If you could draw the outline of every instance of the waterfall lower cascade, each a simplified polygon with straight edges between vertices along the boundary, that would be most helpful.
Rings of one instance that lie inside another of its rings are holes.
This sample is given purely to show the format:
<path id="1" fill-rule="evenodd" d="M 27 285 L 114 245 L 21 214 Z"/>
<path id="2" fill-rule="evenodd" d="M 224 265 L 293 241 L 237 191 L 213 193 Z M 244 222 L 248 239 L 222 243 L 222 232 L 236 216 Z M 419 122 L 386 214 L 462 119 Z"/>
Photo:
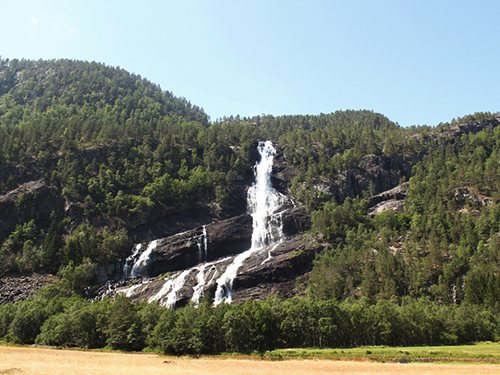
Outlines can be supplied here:
<path id="1" fill-rule="evenodd" d="M 281 206 L 285 203 L 286 198 L 272 187 L 271 181 L 271 177 L 273 161 L 276 151 L 270 141 L 263 142 L 261 141 L 258 146 L 258 151 L 261 157 L 255 168 L 255 183 L 248 189 L 247 203 L 249 211 L 253 219 L 252 245 L 250 249 L 240 254 L 234 258 L 233 263 L 228 266 L 225 271 L 217 280 L 217 288 L 214 303 L 216 305 L 222 302 L 230 303 L 233 299 L 231 298 L 233 282 L 238 272 L 244 261 L 254 253 L 262 249 L 267 246 L 274 244 L 283 238 L 283 225 L 281 212 L 277 212 Z"/>
<path id="2" fill-rule="evenodd" d="M 163 306 L 173 308 L 181 297 L 180 292 L 186 285 L 189 280 L 193 293 L 191 299 L 192 303 L 198 304 L 206 289 L 210 287 L 216 287 L 214 304 L 218 306 L 221 302 L 232 303 L 233 283 L 241 268 L 250 257 L 258 256 L 262 264 L 271 260 L 271 253 L 283 240 L 283 213 L 282 208 L 289 203 L 288 198 L 277 191 L 272 187 L 271 180 L 273 161 L 276 151 L 270 141 L 261 141 L 257 147 L 261 158 L 254 168 L 255 181 L 248 191 L 247 196 L 247 203 L 248 211 L 252 217 L 252 230 L 251 248 L 236 256 L 223 258 L 207 263 L 208 249 L 208 241 L 207 230 L 204 225 L 202 233 L 197 239 L 198 251 L 198 265 L 183 271 L 176 272 L 164 279 L 162 287 L 147 301 L 157 301 Z M 157 245 L 157 240 L 148 244 L 147 249 L 141 253 L 141 244 L 135 246 L 132 254 L 127 260 L 124 270 L 124 277 L 144 276 L 147 269 L 147 264 L 150 255 Z M 129 296 L 135 293 L 140 294 L 148 281 L 143 281 L 143 285 L 136 285 L 119 291 Z"/>
<path id="3" fill-rule="evenodd" d="M 148 244 L 147 248 L 141 254 L 142 244 L 138 244 L 134 247 L 133 252 L 127 259 L 124 267 L 123 274 L 124 278 L 129 278 L 139 276 L 143 276 L 147 273 L 147 269 L 150 255 L 157 245 L 158 241 L 154 240 Z"/>

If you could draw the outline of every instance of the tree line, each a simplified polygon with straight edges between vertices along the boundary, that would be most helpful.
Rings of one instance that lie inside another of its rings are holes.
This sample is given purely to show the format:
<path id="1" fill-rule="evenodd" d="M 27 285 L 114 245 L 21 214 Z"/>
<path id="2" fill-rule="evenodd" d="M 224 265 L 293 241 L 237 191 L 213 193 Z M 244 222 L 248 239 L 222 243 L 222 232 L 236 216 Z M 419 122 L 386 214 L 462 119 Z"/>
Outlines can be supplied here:
<path id="1" fill-rule="evenodd" d="M 461 344 L 499 339 L 498 303 L 493 307 L 468 302 L 460 305 L 441 304 L 424 297 L 417 299 L 406 297 L 399 301 L 391 299 L 370 303 L 366 297 L 341 301 L 298 298 L 282 300 L 277 293 L 263 301 L 247 301 L 242 304 L 220 304 L 214 308 L 212 298 L 207 294 L 197 306 L 189 305 L 175 310 L 159 306 L 157 302 L 132 304 L 127 298 L 120 296 L 113 300 L 107 297 L 100 301 L 91 303 L 82 297 L 82 286 L 92 272 L 92 265 L 86 263 L 76 267 L 71 264 L 61 272 L 61 280 L 22 302 L 0 306 L 0 339 L 15 343 L 88 348 L 110 348 L 120 350 L 150 350 L 173 354 L 212 354 L 226 352 L 261 353 L 278 348 L 333 347 L 337 348 L 376 345 L 404 346 L 421 345 Z"/>

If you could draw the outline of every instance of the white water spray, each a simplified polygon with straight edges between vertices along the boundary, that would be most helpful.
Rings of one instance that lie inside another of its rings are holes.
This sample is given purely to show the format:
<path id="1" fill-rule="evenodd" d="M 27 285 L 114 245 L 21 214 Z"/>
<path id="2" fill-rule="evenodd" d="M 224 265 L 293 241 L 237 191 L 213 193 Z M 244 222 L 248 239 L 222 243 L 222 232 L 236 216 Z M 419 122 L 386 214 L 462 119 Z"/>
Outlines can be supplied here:
<path id="1" fill-rule="evenodd" d="M 152 252 L 157 246 L 158 240 L 154 240 L 148 244 L 148 246 L 144 252 L 142 252 L 138 259 L 135 262 L 130 272 L 127 276 L 129 277 L 144 276 L 147 271 L 147 268 L 150 256 Z M 134 254 L 131 256 L 137 255 L 142 245 L 140 244 L 136 246 Z"/>
<path id="2" fill-rule="evenodd" d="M 203 225 L 203 232 L 201 238 L 197 239 L 198 251 L 198 263 L 206 262 L 208 257 L 208 240 L 206 227 L 207 226 Z"/>
<path id="3" fill-rule="evenodd" d="M 225 261 L 230 257 L 227 257 L 214 262 L 205 263 L 199 267 L 195 268 L 199 271 L 197 275 L 197 284 L 193 288 L 193 294 L 191 300 L 195 305 L 199 304 L 201 298 L 204 294 L 206 286 L 211 284 L 218 275 L 218 269 L 217 264 Z"/>
<path id="4" fill-rule="evenodd" d="M 130 278 L 133 267 L 139 256 L 139 253 L 142 247 L 141 243 L 135 245 L 131 255 L 127 257 L 123 271 L 123 274 L 124 278 Z"/>
<path id="5" fill-rule="evenodd" d="M 198 304 L 204 290 L 206 284 L 205 277 L 205 269 L 207 268 L 208 264 L 209 263 L 204 263 L 199 267 L 195 268 L 198 270 L 197 279 L 197 284 L 194 286 L 193 291 L 193 295 L 191 299 L 192 303 Z"/>
<path id="6" fill-rule="evenodd" d="M 217 287 L 214 304 L 216 305 L 224 301 L 228 303 L 232 301 L 231 297 L 233 282 L 243 262 L 255 252 L 265 247 L 274 243 L 283 237 L 282 226 L 282 217 L 281 213 L 275 214 L 276 210 L 286 201 L 286 198 L 272 187 L 271 180 L 271 175 L 274 156 L 276 151 L 271 142 L 268 141 L 264 142 L 259 142 L 258 149 L 261 159 L 257 164 L 255 170 L 256 181 L 248 191 L 248 208 L 253 220 L 252 244 L 250 249 L 240 254 L 234 258 L 233 263 L 228 266 L 223 274 L 217 280 Z"/>
<path id="7" fill-rule="evenodd" d="M 207 232 L 206 225 L 203 225 L 203 230 L 204 248 L 204 261 L 206 262 L 208 259 L 208 236 Z"/>

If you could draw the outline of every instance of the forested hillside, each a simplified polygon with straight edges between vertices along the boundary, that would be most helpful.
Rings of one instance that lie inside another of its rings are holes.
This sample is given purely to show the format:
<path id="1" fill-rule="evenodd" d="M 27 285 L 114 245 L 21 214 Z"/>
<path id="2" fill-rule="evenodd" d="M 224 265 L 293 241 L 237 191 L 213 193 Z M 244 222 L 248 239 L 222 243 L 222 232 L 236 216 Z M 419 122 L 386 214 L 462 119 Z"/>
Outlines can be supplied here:
<path id="1" fill-rule="evenodd" d="M 477 113 L 433 126 L 402 127 L 374 111 L 337 111 L 329 114 L 286 116 L 225 117 L 212 122 L 204 110 L 134 74 L 98 63 L 66 60 L 0 60 L 0 277 L 46 273 L 58 275 L 59 281 L 26 301 L 0 306 L 0 337 L 15 342 L 127 349 L 154 348 L 173 353 L 209 353 L 227 350 L 246 351 L 298 346 L 406 345 L 467 342 L 500 338 L 500 205 L 500 113 Z M 129 256 L 133 243 L 159 238 L 245 213 L 246 189 L 252 184 L 258 140 L 271 140 L 277 149 L 273 180 L 277 189 L 308 209 L 311 227 L 302 234 L 303 244 L 312 243 L 323 249 L 297 284 L 297 297 L 283 302 L 278 295 L 240 305 L 212 307 L 208 294 L 198 310 L 191 306 L 171 311 L 154 304 L 132 304 L 124 298 L 91 303 L 84 299 L 86 288 L 95 289 L 103 282 L 96 277 L 98 269 Z"/>

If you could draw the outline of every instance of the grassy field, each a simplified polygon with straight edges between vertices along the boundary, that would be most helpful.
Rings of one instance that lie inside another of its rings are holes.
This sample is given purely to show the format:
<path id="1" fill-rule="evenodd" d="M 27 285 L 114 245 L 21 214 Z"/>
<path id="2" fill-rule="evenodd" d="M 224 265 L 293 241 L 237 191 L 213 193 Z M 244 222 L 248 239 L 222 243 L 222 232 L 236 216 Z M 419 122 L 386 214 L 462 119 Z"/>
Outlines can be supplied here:
<path id="1" fill-rule="evenodd" d="M 500 363 L 500 343 L 490 343 L 486 342 L 472 345 L 452 346 L 416 347 L 403 347 L 399 348 L 389 347 L 366 347 L 347 349 L 281 349 L 265 353 L 265 355 L 271 358 L 305 358 L 328 359 L 336 359 L 369 360 L 381 362 L 456 362 L 460 363 L 464 362 L 491 363 Z"/>
<path id="2" fill-rule="evenodd" d="M 215 375 L 219 374 L 244 375 L 267 374 L 278 375 L 283 374 L 292 375 L 327 374 L 335 373 L 342 374 L 437 374 L 441 375 L 499 374 L 500 366 L 490 364 L 424 363 L 385 363 L 375 362 L 364 359 L 353 349 L 344 350 L 344 354 L 349 351 L 357 361 L 349 361 L 345 356 L 343 360 L 322 360 L 318 358 L 330 358 L 333 351 L 317 351 L 309 350 L 304 352 L 287 350 L 282 352 L 289 354 L 315 356 L 315 359 L 303 359 L 274 360 L 263 357 L 246 357 L 242 356 L 237 359 L 230 356 L 202 357 L 197 359 L 184 357 L 166 357 L 153 354 L 133 354 L 92 351 L 64 350 L 24 347 L 0 347 L 0 374 L 30 374 L 45 375 L 80 374 L 131 375 L 168 374 L 172 375 L 191 374 Z M 478 355 L 484 345 L 491 356 L 498 356 L 497 344 L 481 344 L 470 349 L 470 355 Z M 364 348 L 359 350 L 369 351 L 400 350 L 392 348 Z M 433 348 L 410 348 L 416 352 L 424 353 Z M 463 349 L 453 351 L 466 353 L 469 347 L 456 347 Z M 450 347 L 440 347 L 444 353 Z"/>

